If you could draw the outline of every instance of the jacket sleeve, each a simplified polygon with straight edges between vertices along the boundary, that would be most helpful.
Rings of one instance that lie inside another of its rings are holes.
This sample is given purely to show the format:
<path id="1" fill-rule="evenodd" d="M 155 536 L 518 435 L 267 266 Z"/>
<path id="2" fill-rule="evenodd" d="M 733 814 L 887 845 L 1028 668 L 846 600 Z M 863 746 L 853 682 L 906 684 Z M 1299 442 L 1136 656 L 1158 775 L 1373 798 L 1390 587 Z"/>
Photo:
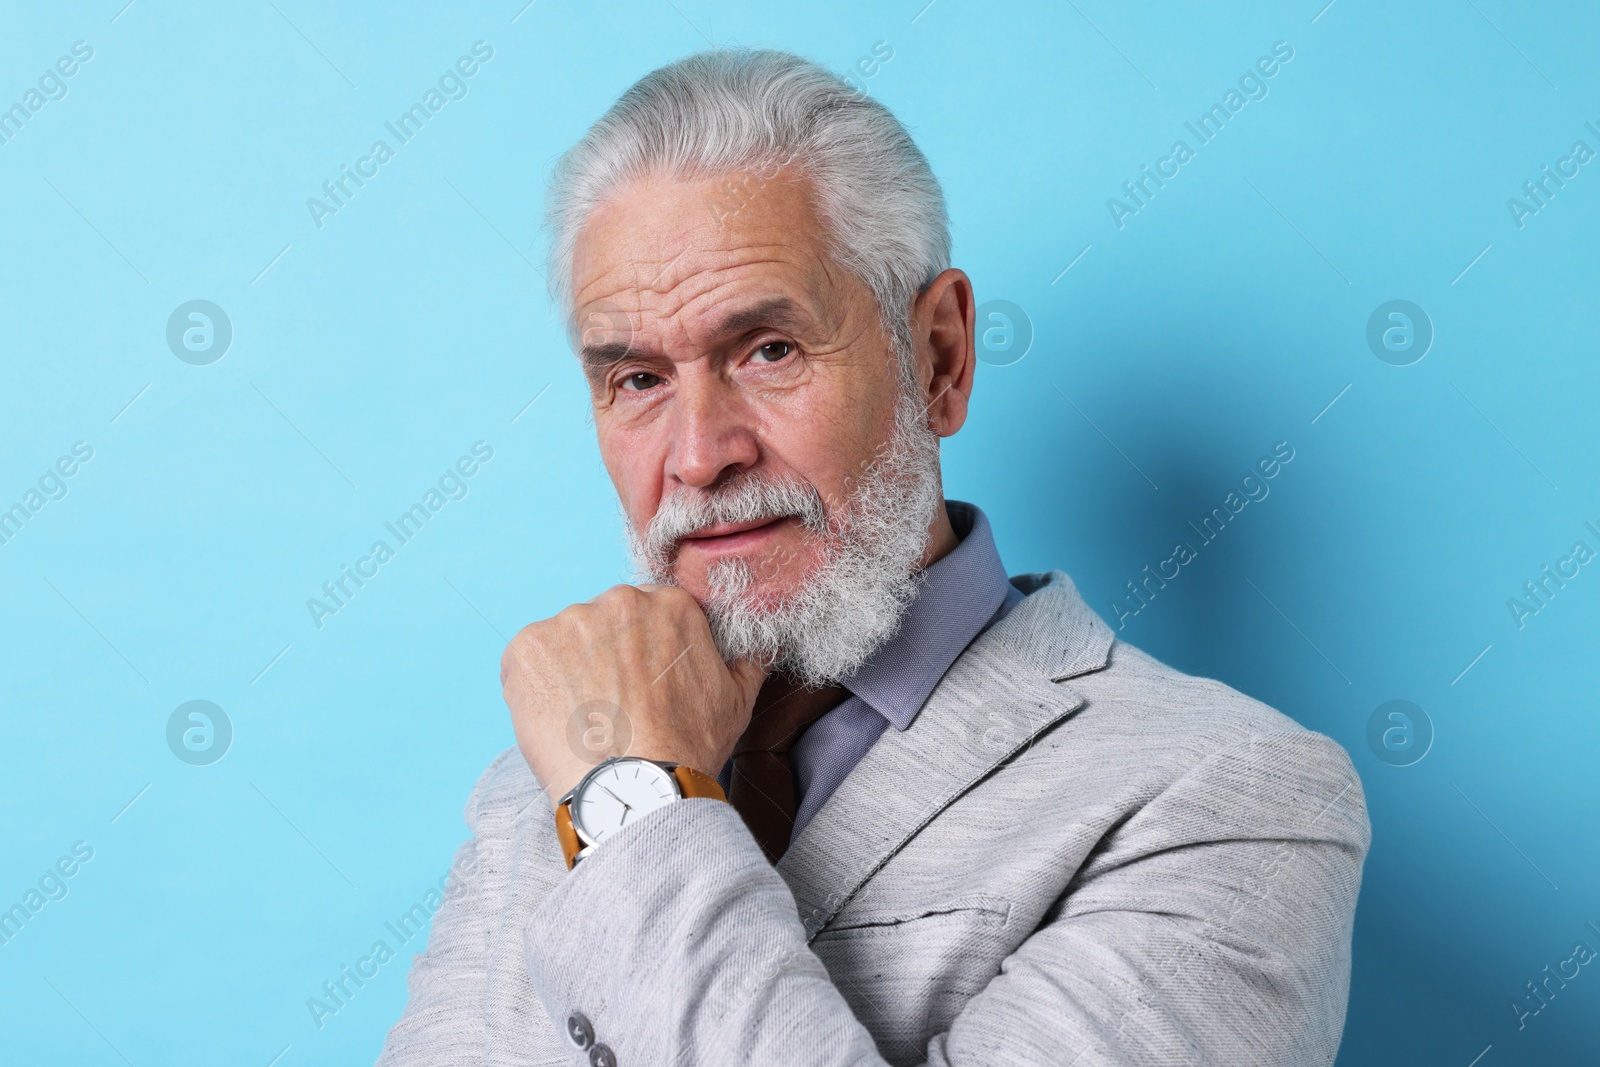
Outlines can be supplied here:
<path id="1" fill-rule="evenodd" d="M 403 1014 L 389 1032 L 377 1066 L 386 1067 L 479 1067 L 487 1062 L 485 1006 L 490 959 L 489 929 L 484 898 L 485 873 L 479 835 L 479 815 L 482 795 L 507 758 L 508 752 L 495 760 L 476 785 L 465 807 L 464 818 L 473 835 L 458 848 L 451 870 L 452 888 L 432 919 L 426 950 L 415 957 L 407 980 L 409 997 Z"/>
<path id="2" fill-rule="evenodd" d="M 927 1067 L 988 1067 L 1000 1063 L 1102 1066 L 1117 1064 L 1328 1065 L 1337 1051 L 1347 999 L 1353 914 L 1370 833 L 1361 786 L 1342 748 L 1319 734 L 1299 732 L 1263 735 L 1210 754 L 1115 829 L 1076 874 L 1043 921 L 926 1051 Z M 599 849 L 547 897 L 526 927 L 524 945 L 529 976 L 559 1031 L 569 1011 L 583 1012 L 621 1065 L 659 1064 L 875 1067 L 886 1062 L 809 945 L 791 894 L 729 805 L 702 799 L 667 805 Z"/>

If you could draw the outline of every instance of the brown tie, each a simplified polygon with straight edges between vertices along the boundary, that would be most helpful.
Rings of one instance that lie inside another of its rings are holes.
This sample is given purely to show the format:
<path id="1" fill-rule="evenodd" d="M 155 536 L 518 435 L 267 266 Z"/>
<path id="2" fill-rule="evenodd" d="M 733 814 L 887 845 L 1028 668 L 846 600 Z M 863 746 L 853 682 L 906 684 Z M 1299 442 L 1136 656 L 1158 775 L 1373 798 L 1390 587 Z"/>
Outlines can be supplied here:
<path id="1" fill-rule="evenodd" d="M 773 676 L 758 695 L 750 724 L 735 747 L 728 801 L 736 808 L 771 862 L 775 864 L 789 845 L 797 810 L 793 772 L 788 759 L 789 750 L 810 724 L 848 697 L 849 690 L 836 684 L 818 689 L 803 689 L 785 676 Z"/>

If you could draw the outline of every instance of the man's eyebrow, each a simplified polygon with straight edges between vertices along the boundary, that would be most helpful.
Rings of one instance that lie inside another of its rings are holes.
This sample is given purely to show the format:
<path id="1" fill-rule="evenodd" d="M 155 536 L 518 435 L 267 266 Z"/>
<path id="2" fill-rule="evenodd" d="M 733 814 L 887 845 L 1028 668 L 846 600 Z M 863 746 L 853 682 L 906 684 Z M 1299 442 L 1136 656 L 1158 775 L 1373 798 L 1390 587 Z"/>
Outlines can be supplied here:
<path id="1" fill-rule="evenodd" d="M 773 297 L 731 312 L 715 323 L 708 332 L 708 337 L 713 344 L 748 332 L 759 327 L 768 326 L 797 331 L 812 323 L 813 319 L 800 305 L 787 297 Z M 650 354 L 642 345 L 636 345 L 630 339 L 581 345 L 579 357 L 586 370 L 596 371 L 633 356 L 646 356 Z"/>
<path id="2" fill-rule="evenodd" d="M 580 361 L 586 372 L 596 372 L 632 356 L 644 354 L 642 347 L 633 345 L 630 341 L 613 341 L 609 342 L 583 345 L 579 353 Z"/>
<path id="3" fill-rule="evenodd" d="M 746 308 L 731 312 L 715 324 L 709 332 L 709 336 L 715 341 L 746 333 L 761 326 L 769 326 L 796 331 L 812 323 L 812 317 L 803 308 L 788 297 L 773 297 Z"/>

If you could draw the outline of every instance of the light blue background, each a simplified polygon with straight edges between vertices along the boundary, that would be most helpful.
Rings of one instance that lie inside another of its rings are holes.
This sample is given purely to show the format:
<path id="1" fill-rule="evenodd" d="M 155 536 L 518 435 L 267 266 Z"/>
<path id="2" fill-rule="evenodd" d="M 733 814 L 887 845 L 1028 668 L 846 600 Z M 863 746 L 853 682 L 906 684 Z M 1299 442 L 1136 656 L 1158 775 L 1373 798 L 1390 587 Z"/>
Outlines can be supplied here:
<path id="1" fill-rule="evenodd" d="M 709 42 L 791 47 L 844 72 L 882 40 L 895 54 L 864 86 L 910 125 L 947 189 L 957 255 L 981 296 L 1024 307 L 1036 336 L 1020 363 L 980 368 L 969 426 L 945 448 L 948 492 L 987 509 L 1011 572 L 1063 567 L 1101 613 L 1281 440 L 1296 458 L 1120 635 L 1182 669 L 1222 679 L 1344 743 L 1363 776 L 1375 831 L 1356 926 L 1353 988 L 1341 1064 L 1574 1063 L 1600 1043 L 1600 968 L 1588 966 L 1520 1031 L 1511 1003 L 1582 940 L 1600 950 L 1596 696 L 1600 566 L 1588 566 L 1519 630 L 1505 603 L 1600 522 L 1596 297 L 1600 164 L 1590 164 L 1519 230 L 1505 202 L 1600 124 L 1599 21 L 1592 4 L 1503 0 L 1236 4 L 816 3 L 781 10 L 690 0 L 324 6 L 295 0 L 220 5 L 109 1 L 0 8 L 0 106 L 10 106 L 78 39 L 95 55 L 0 151 L 0 501 L 7 508 L 80 439 L 95 455 L 1 551 L 0 908 L 11 904 L 80 839 L 95 855 L 0 953 L 0 1058 L 9 1063 L 294 1065 L 370 1063 L 402 1005 L 411 945 L 319 1030 L 305 1004 L 445 874 L 474 777 L 511 740 L 496 665 L 509 634 L 627 575 L 615 502 L 598 461 L 581 381 L 543 294 L 538 206 L 550 162 L 638 75 Z M 320 631 L 304 604 L 480 439 L 495 458 Z M 335 216 L 316 228 L 305 203 L 480 39 L 494 59 Z M 1105 204 L 1279 40 L 1295 58 L 1121 230 Z M 209 367 L 180 362 L 164 341 L 168 315 L 191 298 L 216 301 L 234 324 L 231 350 Z M 1420 363 L 1395 368 L 1367 349 L 1367 316 L 1394 297 L 1425 308 L 1437 337 Z M 236 734 L 220 763 L 191 767 L 166 747 L 167 717 L 192 698 L 224 707 Z M 1365 741 L 1372 710 L 1397 697 L 1425 708 L 1438 735 L 1424 760 L 1386 765 Z"/>

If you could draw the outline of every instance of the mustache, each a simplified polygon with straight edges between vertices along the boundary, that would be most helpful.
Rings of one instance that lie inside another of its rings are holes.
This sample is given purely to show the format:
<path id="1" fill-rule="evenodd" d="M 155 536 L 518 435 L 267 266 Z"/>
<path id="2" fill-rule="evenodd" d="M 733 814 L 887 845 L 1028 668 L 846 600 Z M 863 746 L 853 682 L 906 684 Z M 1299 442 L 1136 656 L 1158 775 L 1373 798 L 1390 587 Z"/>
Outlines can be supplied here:
<path id="1" fill-rule="evenodd" d="M 828 524 L 822 495 L 812 484 L 797 479 L 775 480 L 748 474 L 713 491 L 680 490 L 662 501 L 642 537 L 644 553 L 653 563 L 668 564 L 682 539 L 711 525 L 762 522 L 793 517 L 809 530 L 822 533 Z"/>

